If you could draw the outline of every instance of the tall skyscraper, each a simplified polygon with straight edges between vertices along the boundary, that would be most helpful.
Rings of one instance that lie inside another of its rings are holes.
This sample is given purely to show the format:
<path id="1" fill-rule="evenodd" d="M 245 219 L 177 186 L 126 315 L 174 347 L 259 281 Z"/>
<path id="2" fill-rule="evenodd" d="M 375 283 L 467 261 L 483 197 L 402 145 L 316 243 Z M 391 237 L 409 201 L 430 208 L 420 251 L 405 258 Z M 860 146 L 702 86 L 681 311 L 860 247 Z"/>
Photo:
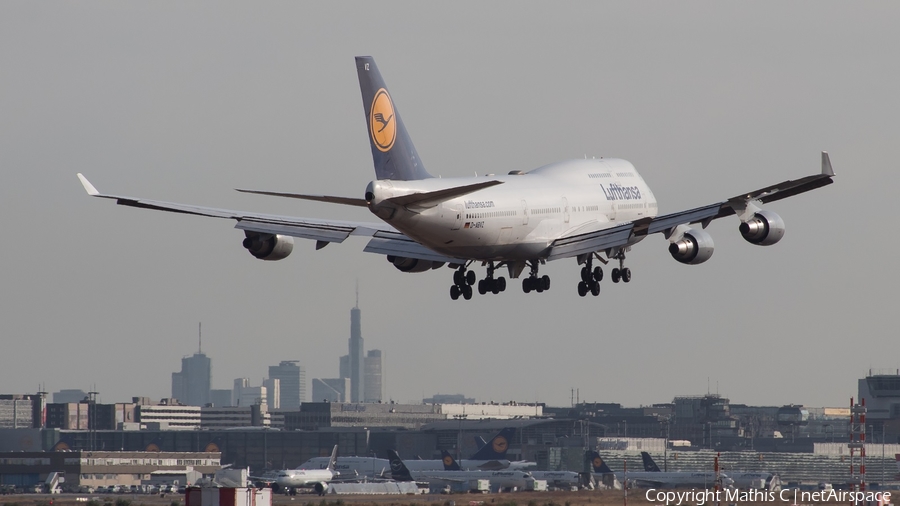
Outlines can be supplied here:
<path id="1" fill-rule="evenodd" d="M 197 406 L 204 406 L 210 402 L 211 376 L 211 360 L 204 354 L 199 351 L 192 356 L 182 358 L 182 365 L 181 372 L 172 372 L 172 397 L 177 399 L 186 405 Z"/>
<path id="2" fill-rule="evenodd" d="M 202 336 L 198 325 L 198 352 L 192 356 L 182 358 L 182 368 L 180 372 L 172 373 L 172 397 L 187 405 L 203 407 L 210 402 L 211 380 L 211 361 L 202 351 Z"/>
<path id="3" fill-rule="evenodd" d="M 365 365 L 364 396 L 364 402 L 373 403 L 381 402 L 383 398 L 383 353 L 379 350 L 370 350 L 365 358 L 364 365 Z"/>
<path id="4" fill-rule="evenodd" d="M 358 299 L 357 306 L 351 309 L 351 329 L 349 341 L 349 363 L 350 369 L 349 374 L 351 385 L 351 389 L 350 402 L 364 402 L 364 396 L 365 369 L 364 358 L 364 345 L 361 333 L 361 312 L 358 306 Z"/>
<path id="5" fill-rule="evenodd" d="M 279 399 L 280 409 L 285 410 L 299 410 L 300 403 L 306 401 L 306 378 L 305 369 L 295 360 L 290 361 L 281 361 L 278 366 L 269 366 L 268 373 L 269 379 L 278 379 L 280 392 Z"/>

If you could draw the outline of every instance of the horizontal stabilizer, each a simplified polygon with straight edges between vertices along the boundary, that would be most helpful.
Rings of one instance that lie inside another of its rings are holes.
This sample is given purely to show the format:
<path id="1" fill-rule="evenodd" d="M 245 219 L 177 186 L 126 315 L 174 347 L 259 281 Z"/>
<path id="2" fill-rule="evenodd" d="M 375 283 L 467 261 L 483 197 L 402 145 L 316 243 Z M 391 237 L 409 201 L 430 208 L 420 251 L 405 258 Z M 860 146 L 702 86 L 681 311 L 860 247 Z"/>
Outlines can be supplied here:
<path id="1" fill-rule="evenodd" d="M 236 191 L 244 193 L 264 195 L 316 201 L 355 206 L 366 207 L 367 203 L 364 199 L 356 198 L 334 196 L 318 195 L 310 195 L 282 192 L 260 191 L 256 190 L 236 189 Z"/>
<path id="2" fill-rule="evenodd" d="M 428 192 L 416 193 L 386 199 L 386 201 L 399 206 L 408 207 L 420 207 L 424 208 L 433 207 L 447 200 L 465 195 L 470 193 L 501 184 L 502 181 L 493 180 L 469 185 L 455 187 Z"/>

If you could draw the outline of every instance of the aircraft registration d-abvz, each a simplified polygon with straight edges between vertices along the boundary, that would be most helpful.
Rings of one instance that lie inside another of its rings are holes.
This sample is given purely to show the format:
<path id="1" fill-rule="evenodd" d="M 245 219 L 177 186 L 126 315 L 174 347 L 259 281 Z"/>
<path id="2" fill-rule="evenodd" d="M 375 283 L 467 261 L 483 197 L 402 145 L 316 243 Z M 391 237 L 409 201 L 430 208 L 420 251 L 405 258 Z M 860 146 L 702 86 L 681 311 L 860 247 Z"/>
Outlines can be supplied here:
<path id="1" fill-rule="evenodd" d="M 610 273 L 613 283 L 631 281 L 631 270 L 624 265 L 626 252 L 649 234 L 662 233 L 669 241 L 668 249 L 673 259 L 685 264 L 701 264 L 711 257 L 715 248 L 712 238 L 704 229 L 712 220 L 736 214 L 743 239 L 761 247 L 779 242 L 786 229 L 780 216 L 760 206 L 832 183 L 833 172 L 827 152 L 822 153 L 820 173 L 762 188 L 710 205 L 658 216 L 656 197 L 630 162 L 616 158 L 580 159 L 549 164 L 527 172 L 515 170 L 507 175 L 457 178 L 435 178 L 425 170 L 372 57 L 355 58 L 376 176 L 367 186 L 363 198 L 357 198 L 247 190 L 237 191 L 365 207 L 384 222 L 352 222 L 266 215 L 135 198 L 100 193 L 82 174 L 77 174 L 88 195 L 116 200 L 120 205 L 237 220 L 236 228 L 244 231 L 243 246 L 258 260 L 280 260 L 292 253 L 294 237 L 316 241 L 316 250 L 354 234 L 371 237 L 364 251 L 383 255 L 402 272 L 421 272 L 447 265 L 454 269 L 450 297 L 471 299 L 477 275 L 468 268 L 477 261 L 486 267 L 486 276 L 476 284 L 479 294 L 496 293 L 506 290 L 506 279 L 496 271 L 506 266 L 510 278 L 518 278 L 529 268 L 521 284 L 525 293 L 549 290 L 550 276 L 539 274 L 539 267 L 549 260 L 574 258 L 581 267 L 581 280 L 577 286 L 578 295 L 599 294 L 604 272 L 597 263 L 618 262 Z"/>

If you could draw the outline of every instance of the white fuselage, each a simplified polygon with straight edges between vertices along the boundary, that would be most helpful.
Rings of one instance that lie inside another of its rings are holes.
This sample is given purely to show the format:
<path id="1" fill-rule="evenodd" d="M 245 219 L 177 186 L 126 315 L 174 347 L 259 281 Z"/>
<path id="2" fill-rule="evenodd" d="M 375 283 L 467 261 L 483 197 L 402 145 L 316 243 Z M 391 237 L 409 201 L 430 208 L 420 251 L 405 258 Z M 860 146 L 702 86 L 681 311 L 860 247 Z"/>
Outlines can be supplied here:
<path id="1" fill-rule="evenodd" d="M 352 476 L 373 478 L 384 477 L 390 477 L 390 467 L 389 460 L 371 457 L 337 457 L 335 465 L 335 473 L 341 477 Z M 481 460 L 463 459 L 458 462 L 461 468 L 465 470 L 498 470 L 510 467 L 510 462 L 506 460 Z M 411 460 L 403 462 L 410 471 L 433 471 L 444 470 L 444 464 L 442 460 L 428 459 L 430 460 Z M 301 464 L 298 469 L 326 469 L 330 457 L 314 457 Z"/>
<path id="2" fill-rule="evenodd" d="M 515 488 L 522 490 L 526 488 L 529 480 L 533 479 L 529 473 L 522 471 L 512 471 L 508 470 L 494 471 L 460 471 L 410 470 L 411 475 L 415 481 L 434 483 L 443 483 L 482 480 L 489 480 L 492 488 L 508 489 Z"/>
<path id="3" fill-rule="evenodd" d="M 390 477 L 390 466 L 388 460 L 371 457 L 337 457 L 334 466 L 334 473 L 341 478 L 348 477 L 361 477 L 371 478 Z M 313 457 L 302 464 L 297 468 L 303 470 L 326 470 L 331 457 Z"/>
<path id="4" fill-rule="evenodd" d="M 619 470 L 613 473 L 618 482 L 641 487 L 666 487 L 670 488 L 681 487 L 710 487 L 716 484 L 716 472 L 655 472 L 641 471 L 624 473 Z M 719 472 L 724 486 L 732 485 L 733 481 L 725 475 Z M 595 473 L 595 477 L 599 478 L 604 475 Z"/>
<path id="5" fill-rule="evenodd" d="M 571 471 L 530 471 L 531 476 L 537 480 L 545 480 L 549 486 L 556 487 L 577 487 L 581 485 L 581 479 L 579 474 Z"/>
<path id="6" fill-rule="evenodd" d="M 657 203 L 649 187 L 629 162 L 619 159 L 583 159 L 550 164 L 522 174 L 465 178 L 437 178 L 408 181 L 377 180 L 370 183 L 369 188 L 374 197 L 369 202 L 370 210 L 398 230 L 433 250 L 452 257 L 486 260 L 533 260 L 545 256 L 549 245 L 558 238 L 608 228 L 619 224 L 657 215 Z M 499 185 L 483 189 L 427 207 L 395 206 L 384 199 L 480 183 L 486 181 L 502 181 Z"/>
<path id="7" fill-rule="evenodd" d="M 334 478 L 334 473 L 327 469 L 295 469 L 279 471 L 274 482 L 284 489 L 310 487 L 318 483 L 326 484 Z"/>

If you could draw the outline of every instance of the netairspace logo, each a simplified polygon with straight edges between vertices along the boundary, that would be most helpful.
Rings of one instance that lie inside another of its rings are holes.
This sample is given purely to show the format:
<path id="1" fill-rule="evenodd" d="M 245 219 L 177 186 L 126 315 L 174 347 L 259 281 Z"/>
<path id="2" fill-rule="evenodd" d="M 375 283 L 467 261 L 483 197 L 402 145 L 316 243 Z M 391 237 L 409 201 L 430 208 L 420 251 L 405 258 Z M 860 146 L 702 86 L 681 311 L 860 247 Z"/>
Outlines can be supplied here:
<path id="1" fill-rule="evenodd" d="M 715 503 L 724 501 L 729 503 L 760 502 L 782 502 L 794 504 L 808 503 L 837 502 L 855 504 L 875 502 L 890 503 L 891 496 L 890 492 L 824 490 L 820 491 L 803 491 L 786 489 L 778 491 L 773 491 L 753 489 L 745 490 L 737 489 L 713 490 L 667 491 L 652 489 L 648 489 L 645 494 L 645 499 L 649 502 L 678 506 L 689 504 L 696 504 Z"/>

